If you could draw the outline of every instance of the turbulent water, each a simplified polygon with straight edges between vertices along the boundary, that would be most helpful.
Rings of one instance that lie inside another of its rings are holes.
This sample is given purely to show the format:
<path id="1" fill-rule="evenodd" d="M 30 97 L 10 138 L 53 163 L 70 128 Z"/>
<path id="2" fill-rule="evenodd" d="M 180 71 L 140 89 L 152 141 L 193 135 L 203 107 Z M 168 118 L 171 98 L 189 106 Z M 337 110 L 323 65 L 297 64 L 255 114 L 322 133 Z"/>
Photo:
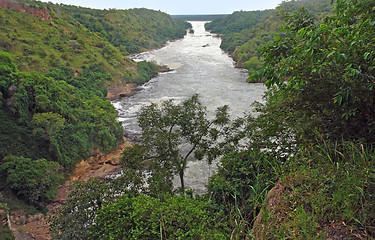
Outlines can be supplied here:
<path id="1" fill-rule="evenodd" d="M 182 101 L 190 97 L 195 93 L 199 94 L 203 103 L 212 114 L 218 106 L 227 105 L 230 107 L 230 112 L 233 117 L 242 116 L 244 112 L 249 112 L 251 109 L 250 105 L 255 101 L 261 101 L 265 88 L 264 84 L 250 84 L 246 82 L 247 77 L 247 73 L 240 69 L 234 67 L 234 63 L 232 59 L 219 48 L 221 40 L 214 35 L 204 30 L 204 22 L 191 22 L 194 30 L 194 34 L 187 34 L 183 39 L 168 43 L 166 46 L 160 49 L 132 56 L 135 61 L 139 61 L 143 60 L 154 61 L 161 65 L 166 65 L 174 71 L 163 73 L 142 86 L 140 91 L 133 96 L 114 101 L 113 104 L 118 112 L 119 120 L 123 125 L 127 136 L 136 136 L 140 130 L 137 125 L 136 116 L 137 112 L 142 106 L 151 102 L 156 102 L 171 99 L 178 101 Z M 204 192 L 208 177 L 215 171 L 215 166 L 208 166 L 205 162 L 201 161 L 197 162 L 189 162 L 185 177 L 185 184 L 187 188 L 193 188 L 197 194 Z M 174 185 L 180 185 L 177 178 Z"/>

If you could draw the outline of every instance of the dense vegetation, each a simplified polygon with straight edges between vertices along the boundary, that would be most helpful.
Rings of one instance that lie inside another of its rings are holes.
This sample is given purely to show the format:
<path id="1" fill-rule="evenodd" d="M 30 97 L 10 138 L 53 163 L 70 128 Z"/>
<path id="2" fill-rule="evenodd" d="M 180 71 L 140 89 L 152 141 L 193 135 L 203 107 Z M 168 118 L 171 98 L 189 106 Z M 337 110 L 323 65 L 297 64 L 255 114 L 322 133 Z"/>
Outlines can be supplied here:
<path id="1" fill-rule="evenodd" d="M 243 11 L 235 12 L 229 15 L 224 18 L 220 19 L 207 23 L 206 22 L 205 28 L 215 33 L 225 34 L 238 33 L 245 29 L 248 29 L 254 26 L 262 20 L 266 16 L 269 14 L 270 10 L 266 10 L 262 11 L 248 11 L 250 12 Z M 230 51 L 230 49 L 224 48 L 226 51 Z"/>
<path id="2" fill-rule="evenodd" d="M 83 73 L 79 76 L 75 77 L 70 69 L 64 67 L 53 69 L 47 74 L 20 72 L 13 62 L 9 54 L 2 52 L 0 56 L 1 86 L 1 113 L 2 117 L 1 132 L 1 171 L 2 183 L 7 184 L 2 186 L 14 190 L 19 196 L 21 192 L 24 199 L 29 199 L 30 204 L 39 202 L 28 198 L 36 191 L 24 193 L 18 188 L 27 186 L 26 181 L 36 181 L 32 184 L 43 185 L 43 181 L 39 181 L 39 174 L 45 175 L 47 167 L 53 169 L 58 167 L 48 166 L 54 162 L 67 170 L 73 168 L 77 160 L 89 156 L 91 150 L 99 148 L 103 151 L 111 150 L 122 141 L 123 130 L 121 125 L 116 120 L 116 112 L 109 101 L 105 100 L 106 90 L 102 84 L 109 76 L 95 68 L 85 68 Z M 31 176 L 28 178 L 24 176 L 20 167 L 26 167 L 25 171 L 35 171 L 35 177 Z M 34 170 L 30 168 L 39 161 L 42 166 Z M 21 174 L 17 178 L 12 174 Z M 6 157 L 11 155 L 18 157 Z M 44 200 L 50 200 L 50 196 Z"/>
<path id="3" fill-rule="evenodd" d="M 263 228 L 272 223 L 268 234 L 277 238 L 295 238 L 318 239 L 336 236 L 351 238 L 362 236 L 374 236 L 375 207 L 374 202 L 375 193 L 374 128 L 373 120 L 374 72 L 374 20 L 374 1 L 337 1 L 334 14 L 317 23 L 304 7 L 295 13 L 283 15 L 286 23 L 281 32 L 271 43 L 261 50 L 264 60 L 263 69 L 257 77 L 267 79 L 266 83 L 269 88 L 268 103 L 263 108 L 263 117 L 271 116 L 277 131 L 273 141 L 282 140 L 291 133 L 287 139 L 293 139 L 292 157 L 283 163 L 280 182 L 285 188 L 284 204 L 278 206 L 284 212 L 277 216 L 277 210 L 264 209 Z"/>
<path id="4" fill-rule="evenodd" d="M 112 76 L 113 81 L 122 81 L 131 82 L 138 78 L 136 64 L 125 57 L 131 53 L 135 53 L 162 46 L 166 41 L 183 37 L 190 24 L 173 18 L 162 12 L 144 9 L 118 10 L 98 10 L 26 0 L 21 1 L 15 6 L 21 10 L 30 8 L 36 11 L 41 16 L 35 16 L 27 12 L 20 12 L 13 9 L 0 8 L 0 50 L 11 53 L 15 62 L 20 70 L 30 71 L 34 70 L 43 73 L 47 72 L 51 68 L 66 66 L 78 72 L 85 66 L 96 65 L 101 65 L 104 70 Z"/>
<path id="5" fill-rule="evenodd" d="M 374 148 L 375 16 L 375 1 L 337 0 L 333 14 L 320 20 L 313 9 L 298 7 L 307 1 L 284 2 L 281 6 L 297 6 L 282 14 L 284 25 L 259 52 L 263 67 L 252 78 L 265 80 L 268 89 L 264 104 L 256 104 L 257 118 L 250 115 L 230 121 L 225 107 L 219 108 L 212 120 L 206 119 L 206 111 L 202 106 L 197 95 L 179 105 L 169 101 L 144 107 L 139 115 L 144 140 L 123 152 L 122 165 L 126 174 L 110 182 L 94 180 L 74 184 L 67 202 L 54 217 L 51 223 L 53 237 L 57 239 L 316 239 L 370 239 L 375 237 L 375 152 Z M 70 169 L 76 160 L 95 148 L 109 150 L 117 145 L 123 130 L 115 121 L 116 115 L 110 103 L 103 98 L 106 94 L 105 84 L 113 78 L 106 64 L 81 64 L 78 72 L 66 65 L 52 66 L 40 72 L 28 73 L 14 51 L 15 61 L 7 52 L 0 54 L 1 151 L 0 178 L 2 187 L 40 208 L 39 203 L 50 200 L 56 185 L 62 180 L 61 169 Z M 209 179 L 206 195 L 196 196 L 189 190 L 176 191 L 171 188 L 171 176 L 179 173 L 183 186 L 183 172 L 186 167 L 185 154 L 177 145 L 188 145 L 188 157 L 210 161 L 217 156 L 220 161 L 217 173 Z M 150 76 L 155 72 L 155 66 L 139 63 L 140 75 Z M 256 26 L 266 21 L 274 12 L 270 11 Z M 102 37 L 108 44 L 121 53 L 125 52 Z M 9 208 L 1 202 L 0 207 L 7 212 Z"/>
<path id="6" fill-rule="evenodd" d="M 271 41 L 282 23 L 282 15 L 288 12 L 292 12 L 303 6 L 306 7 L 316 20 L 320 20 L 324 17 L 332 13 L 333 8 L 329 0 L 314 0 L 312 1 L 306 0 L 300 1 L 286 1 L 280 4 L 276 9 L 260 11 L 245 11 L 235 12 L 223 19 L 217 20 L 206 24 L 206 29 L 214 33 L 222 34 L 222 41 L 221 48 L 232 55 L 238 66 L 247 69 L 250 75 L 261 69 L 260 59 L 261 57 L 260 53 L 258 53 L 258 49 Z"/>
<path id="7" fill-rule="evenodd" d="M 125 50 L 129 53 L 137 53 L 143 51 L 160 47 L 166 43 L 166 41 L 183 37 L 186 33 L 186 29 L 190 27 L 190 24 L 184 21 L 177 19 L 173 19 L 168 15 L 159 11 L 154 11 L 146 9 L 114 10 L 96 10 L 71 6 L 62 5 L 60 12 L 65 12 L 93 32 L 99 33 L 115 46 Z"/>
<path id="8" fill-rule="evenodd" d="M 158 74 L 158 67 L 155 63 L 145 62 L 134 62 L 125 56 L 129 54 L 161 46 L 169 40 L 183 37 L 189 24 L 180 20 L 173 19 L 165 13 L 144 9 L 118 10 L 98 10 L 24 0 L 18 1 L 2 1 L 0 11 L 0 179 L 1 201 L 7 203 L 11 211 L 16 207 L 14 199 L 20 199 L 40 210 L 44 208 L 45 203 L 53 200 L 58 185 L 62 183 L 67 172 L 73 169 L 78 160 L 89 157 L 94 151 L 108 152 L 117 147 L 123 140 L 123 128 L 116 120 L 117 115 L 113 106 L 106 98 L 108 85 L 119 83 L 125 84 L 130 82 L 141 84 Z"/>
<path id="9" fill-rule="evenodd" d="M 284 14 L 284 26 L 271 43 L 262 49 L 263 68 L 256 76 L 267 80 L 268 90 L 265 103 L 257 105 L 258 116 L 254 118 L 250 114 L 243 118 L 223 122 L 222 128 L 225 134 L 219 138 L 226 141 L 219 149 L 220 161 L 218 172 L 210 178 L 207 195 L 192 197 L 189 191 L 184 195 L 173 196 L 169 189 L 163 195 L 163 188 L 145 190 L 149 185 L 143 185 L 141 176 L 153 176 L 153 166 L 146 157 L 140 161 L 132 161 L 144 155 L 144 146 L 138 145 L 124 151 L 123 163 L 128 174 L 109 184 L 99 183 L 94 189 L 92 182 L 86 183 L 86 193 L 92 191 L 100 193 L 104 196 L 88 203 L 93 204 L 100 200 L 100 209 L 88 207 L 81 209 L 90 209 L 90 217 L 79 226 L 91 226 L 73 231 L 70 227 L 64 229 L 60 223 L 71 217 L 71 213 L 86 216 L 74 200 L 56 218 L 58 238 L 63 238 L 74 232 L 94 239 L 109 235 L 111 239 L 122 238 L 136 239 L 175 238 L 212 239 L 372 239 L 375 235 L 375 157 L 373 133 L 374 129 L 373 118 L 375 32 L 374 1 L 338 0 L 333 15 L 317 23 L 304 7 L 293 13 Z M 162 115 L 159 122 L 149 122 L 152 131 L 145 130 L 145 144 L 149 138 L 163 146 L 152 152 L 164 157 L 166 163 L 179 152 L 168 148 L 168 136 L 160 132 L 169 133 L 173 138 L 184 131 L 182 127 L 176 132 L 167 130 L 178 123 L 178 109 L 169 102 L 164 105 L 152 106 L 148 115 Z M 191 213 L 197 217 L 199 225 L 193 225 Z M 74 192 L 73 197 L 78 198 L 83 195 Z M 115 193 L 119 191 L 125 193 L 122 197 Z M 165 168 L 174 168 L 165 164 Z M 104 187 L 109 189 L 101 192 Z"/>

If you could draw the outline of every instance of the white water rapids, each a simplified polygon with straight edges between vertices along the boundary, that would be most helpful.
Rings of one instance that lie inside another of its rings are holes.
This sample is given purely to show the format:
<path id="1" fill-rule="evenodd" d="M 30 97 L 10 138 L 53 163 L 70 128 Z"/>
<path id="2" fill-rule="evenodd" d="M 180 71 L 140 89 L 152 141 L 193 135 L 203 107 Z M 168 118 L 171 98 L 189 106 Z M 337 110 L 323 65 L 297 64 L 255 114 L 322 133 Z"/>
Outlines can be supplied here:
<path id="1" fill-rule="evenodd" d="M 203 103 L 212 114 L 218 106 L 228 105 L 230 109 L 230 114 L 234 117 L 243 116 L 243 113 L 251 111 L 250 105 L 255 101 L 261 101 L 264 92 L 266 88 L 263 84 L 257 83 L 246 83 L 247 73 L 241 69 L 235 68 L 233 60 L 224 52 L 220 48 L 221 39 L 210 33 L 205 31 L 204 26 L 204 22 L 191 22 L 194 30 L 194 34 L 187 34 L 183 39 L 168 43 L 165 47 L 148 52 L 139 54 L 134 57 L 136 61 L 140 60 L 155 61 L 161 65 L 166 65 L 174 71 L 161 74 L 141 87 L 141 90 L 131 97 L 128 97 L 112 102 L 118 113 L 118 119 L 122 124 L 128 137 L 138 135 L 140 131 L 136 121 L 137 112 L 143 105 L 153 102 L 169 99 L 174 99 L 178 101 L 182 101 L 192 96 L 193 94 L 198 93 Z M 215 169 L 214 165 L 209 166 L 205 161 L 190 161 L 187 169 L 185 173 L 185 185 L 187 189 L 193 188 L 197 194 L 203 193 L 208 179 Z M 179 187 L 179 180 L 177 177 L 173 184 Z"/>

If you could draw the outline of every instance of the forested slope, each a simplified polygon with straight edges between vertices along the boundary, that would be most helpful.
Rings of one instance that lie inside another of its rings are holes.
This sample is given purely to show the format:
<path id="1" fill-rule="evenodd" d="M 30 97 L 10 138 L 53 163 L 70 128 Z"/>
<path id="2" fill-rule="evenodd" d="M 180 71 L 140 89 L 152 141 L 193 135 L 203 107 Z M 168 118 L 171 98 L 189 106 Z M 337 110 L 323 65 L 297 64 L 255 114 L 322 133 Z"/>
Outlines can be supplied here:
<path id="1" fill-rule="evenodd" d="M 160 47 L 166 43 L 166 41 L 183 37 L 186 32 L 186 28 L 190 27 L 190 24 L 184 21 L 177 19 L 173 19 L 168 14 L 158 11 L 154 11 L 146 9 L 112 10 L 97 10 L 72 6 L 60 5 L 60 12 L 66 13 L 70 17 L 72 17 L 90 30 L 99 33 L 115 46 L 130 53 L 136 53 L 150 49 Z"/>
<path id="2" fill-rule="evenodd" d="M 258 50 L 272 40 L 282 23 L 281 17 L 284 13 L 296 11 L 299 7 L 306 7 L 311 15 L 312 14 L 317 21 L 332 13 L 333 7 L 330 0 L 314 0 L 310 1 L 304 0 L 299 1 L 282 2 L 276 9 L 260 11 L 247 11 L 235 12 L 224 19 L 216 20 L 205 25 L 206 29 L 212 32 L 222 34 L 222 41 L 221 48 L 232 55 L 238 66 L 247 69 L 250 75 L 261 69 L 259 58 L 261 57 Z"/>
<path id="3" fill-rule="evenodd" d="M 1 8 L 0 23 L 1 30 L 0 35 L 0 50 L 11 53 L 19 69 L 27 71 L 34 70 L 45 73 L 49 68 L 63 65 L 71 68 L 76 71 L 82 70 L 83 65 L 100 64 L 106 72 L 110 73 L 115 81 L 132 81 L 137 73 L 137 67 L 135 63 L 129 60 L 126 56 L 130 53 L 140 52 L 145 50 L 162 46 L 168 40 L 183 37 L 189 24 L 179 20 L 175 20 L 165 13 L 144 9 L 118 10 L 96 10 L 71 6 L 49 4 L 32 1 L 20 1 L 9 6 L 9 2 L 3 0 L 5 8 Z M 26 9 L 40 10 L 40 12 L 34 10 L 34 15 L 30 14 Z"/>
<path id="4" fill-rule="evenodd" d="M 123 139 L 123 128 L 116 120 L 117 113 L 107 98 L 107 87 L 112 84 L 143 83 L 158 74 L 158 66 L 153 63 L 141 62 L 137 63 L 126 57 L 130 53 L 134 53 L 162 46 L 169 40 L 183 37 L 189 24 L 180 20 L 176 20 L 162 12 L 145 9 L 115 10 L 99 10 L 25 0 L 19 1 L 0 0 L 0 190 L 13 193 L 30 204 L 42 209 L 44 202 L 51 200 L 56 187 L 61 181 L 64 172 L 71 170 L 79 159 L 87 158 L 93 150 L 105 152 L 114 149 Z"/>

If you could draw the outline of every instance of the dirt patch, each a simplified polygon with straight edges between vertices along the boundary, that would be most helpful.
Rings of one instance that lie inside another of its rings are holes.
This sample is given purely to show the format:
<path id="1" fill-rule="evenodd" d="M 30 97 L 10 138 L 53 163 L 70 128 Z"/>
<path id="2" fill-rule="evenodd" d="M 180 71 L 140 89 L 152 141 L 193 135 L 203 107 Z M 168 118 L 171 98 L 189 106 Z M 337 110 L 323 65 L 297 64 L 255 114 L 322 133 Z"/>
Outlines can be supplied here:
<path id="1" fill-rule="evenodd" d="M 48 216 L 44 216 L 44 217 L 38 220 L 33 221 L 26 224 L 20 225 L 16 224 L 12 224 L 12 230 L 16 239 L 17 240 L 27 240 L 31 239 L 40 240 L 49 240 L 51 239 L 49 231 L 48 218 Z"/>
<path id="2" fill-rule="evenodd" d="M 326 234 L 327 240 L 339 240 L 343 239 L 360 240 L 370 239 L 369 240 L 374 239 L 372 238 L 366 234 L 358 231 L 349 229 L 345 222 L 341 221 L 333 221 L 329 223 L 327 223 L 322 227 L 326 230 L 327 236 Z"/>
<path id="3" fill-rule="evenodd" d="M 47 8 L 40 9 L 28 6 L 27 5 L 22 3 L 18 3 L 6 0 L 0 0 L 0 8 L 4 8 L 13 9 L 20 12 L 25 12 L 29 13 L 34 16 L 41 18 L 43 20 L 53 20 L 53 19 L 50 15 Z"/>

